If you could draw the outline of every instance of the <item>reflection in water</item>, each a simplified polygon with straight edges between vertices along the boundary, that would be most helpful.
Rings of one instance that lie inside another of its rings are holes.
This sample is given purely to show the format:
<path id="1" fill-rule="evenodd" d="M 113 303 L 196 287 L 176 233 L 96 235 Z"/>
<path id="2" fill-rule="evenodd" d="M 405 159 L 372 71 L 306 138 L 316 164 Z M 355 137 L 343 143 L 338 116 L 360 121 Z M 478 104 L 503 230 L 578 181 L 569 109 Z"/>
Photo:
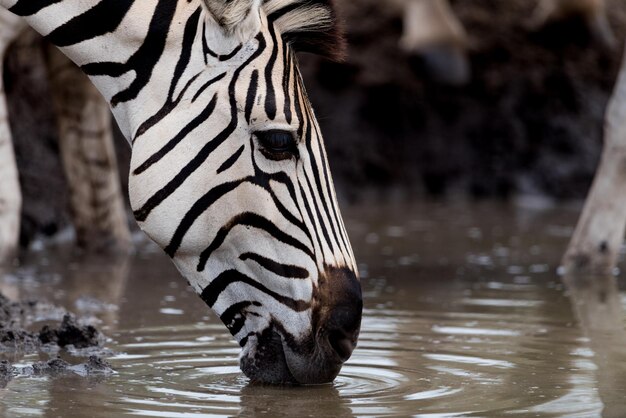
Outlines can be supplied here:
<path id="1" fill-rule="evenodd" d="M 336 417 L 353 417 L 348 399 L 342 399 L 337 388 L 332 385 L 325 385 L 309 387 L 291 388 L 279 388 L 248 385 L 242 389 L 240 409 L 238 416 L 244 417 L 261 416 L 275 410 L 280 411 L 282 416 L 296 417 L 319 416 L 318 411 L 323 411 L 323 416 Z"/>
<path id="2" fill-rule="evenodd" d="M 104 379 L 87 381 L 73 377 L 37 379 L 16 378 L 0 391 L 0 415 L 85 416 L 107 417 L 126 415 L 163 417 L 244 416 L 292 417 L 297 416 L 501 416 L 511 414 L 539 416 L 619 416 L 626 407 L 626 348 L 619 285 L 613 278 L 578 282 L 567 281 L 567 293 L 555 272 L 578 212 L 560 209 L 524 211 L 502 205 L 419 205 L 353 208 L 347 212 L 347 223 L 360 263 L 366 304 L 359 347 L 333 384 L 313 388 L 252 386 L 238 369 L 239 348 L 223 325 L 186 286 L 167 258 L 146 246 L 127 264 L 116 262 L 53 262 L 53 256 L 42 254 L 18 271 L 26 280 L 4 279 L 23 297 L 44 297 L 102 320 L 114 354 L 109 360 L 119 373 Z M 116 310 L 88 308 L 112 305 Z"/>
<path id="3" fill-rule="evenodd" d="M 602 414 L 605 417 L 624 417 L 626 402 L 626 349 L 626 332 L 624 326 L 624 312 L 616 278 L 612 276 L 585 277 L 579 276 L 566 276 L 564 278 L 575 314 L 583 332 L 589 341 L 589 358 L 597 368 L 597 387 L 604 406 Z"/>

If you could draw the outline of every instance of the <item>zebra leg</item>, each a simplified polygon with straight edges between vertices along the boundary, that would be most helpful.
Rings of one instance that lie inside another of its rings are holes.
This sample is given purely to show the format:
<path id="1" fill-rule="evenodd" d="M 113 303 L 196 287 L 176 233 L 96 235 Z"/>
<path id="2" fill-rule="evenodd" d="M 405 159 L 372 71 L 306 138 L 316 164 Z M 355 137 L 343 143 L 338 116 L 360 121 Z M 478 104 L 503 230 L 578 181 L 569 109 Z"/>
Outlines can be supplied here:
<path id="1" fill-rule="evenodd" d="M 404 26 L 400 46 L 406 53 L 421 57 L 430 76 L 437 81 L 455 85 L 464 84 L 469 81 L 471 74 L 467 53 L 467 34 L 462 24 L 455 15 L 447 0 L 402 0 Z"/>
<path id="2" fill-rule="evenodd" d="M 607 111 L 605 123 L 605 142 L 601 161 L 580 219 L 563 260 L 563 264 L 566 274 L 611 274 L 615 267 L 626 229 L 626 57 L 625 57 L 616 87 Z"/>
<path id="3" fill-rule="evenodd" d="M 3 79 L 4 61 L 6 52 L 9 46 L 26 25 L 13 15 L 5 11 L 0 10 L 0 265 L 10 262 L 16 251 L 19 241 L 20 220 L 22 199 L 9 121 L 6 97 Z"/>
<path id="4" fill-rule="evenodd" d="M 605 0 L 544 0 L 539 2 L 531 19 L 529 25 L 531 29 L 538 29 L 552 22 L 573 17 L 581 17 L 587 26 L 593 39 L 600 45 L 608 50 L 613 50 L 617 45 L 617 41 L 608 20 Z"/>
<path id="5" fill-rule="evenodd" d="M 127 251 L 131 243 L 123 196 L 121 190 L 111 128 L 111 115 L 108 105 L 85 75 L 70 61 L 54 47 L 49 46 L 47 56 L 50 83 L 58 121 L 61 155 L 70 190 L 70 203 L 78 246 L 92 252 Z"/>

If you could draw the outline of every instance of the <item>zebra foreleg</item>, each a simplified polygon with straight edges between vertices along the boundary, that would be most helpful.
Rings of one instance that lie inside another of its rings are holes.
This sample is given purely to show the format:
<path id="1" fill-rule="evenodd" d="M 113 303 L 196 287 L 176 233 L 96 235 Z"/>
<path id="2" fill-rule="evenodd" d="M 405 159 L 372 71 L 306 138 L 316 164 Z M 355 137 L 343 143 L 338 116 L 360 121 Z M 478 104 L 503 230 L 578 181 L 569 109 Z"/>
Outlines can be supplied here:
<path id="1" fill-rule="evenodd" d="M 121 190 L 111 128 L 111 114 L 107 104 L 93 85 L 81 71 L 54 47 L 49 46 L 47 56 L 50 83 L 57 115 L 61 155 L 70 190 L 70 205 L 78 246 L 91 252 L 128 251 L 131 243 L 124 201 Z"/>
<path id="2" fill-rule="evenodd" d="M 469 81 L 471 74 L 467 51 L 468 38 L 465 29 L 452 10 L 448 0 L 402 0 L 398 3 L 403 7 L 403 16 L 404 26 L 400 46 L 407 54 L 421 57 L 428 75 L 437 81 L 449 84 L 463 84 Z"/>
<path id="3" fill-rule="evenodd" d="M 18 248 L 22 199 L 8 115 L 7 103 L 3 79 L 4 61 L 6 52 L 9 46 L 25 26 L 24 22 L 7 12 L 1 12 L 0 17 L 0 265 L 10 262 Z"/>
<path id="4" fill-rule="evenodd" d="M 605 142 L 601 161 L 580 219 L 563 260 L 563 264 L 566 274 L 604 275 L 611 274 L 616 265 L 626 228 L 626 62 L 625 57 L 616 87 L 607 111 L 605 123 Z"/>

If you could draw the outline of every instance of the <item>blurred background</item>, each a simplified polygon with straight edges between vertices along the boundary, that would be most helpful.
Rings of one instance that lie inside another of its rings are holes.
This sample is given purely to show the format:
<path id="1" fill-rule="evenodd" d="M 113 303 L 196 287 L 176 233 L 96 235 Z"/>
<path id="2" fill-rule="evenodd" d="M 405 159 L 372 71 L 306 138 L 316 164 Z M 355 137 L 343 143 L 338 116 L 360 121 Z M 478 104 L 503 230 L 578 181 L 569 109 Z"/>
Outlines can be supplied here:
<path id="1" fill-rule="evenodd" d="M 598 33 L 584 13 L 573 13 L 536 23 L 538 2 L 526 0 L 451 0 L 451 12 L 462 28 L 449 39 L 445 35 L 413 48 L 406 45 L 407 20 L 402 0 L 336 0 L 339 12 L 344 21 L 349 50 L 345 61 L 338 63 L 307 55 L 301 56 L 301 69 L 324 134 L 338 194 L 343 202 L 357 203 L 367 199 L 400 199 L 460 197 L 470 199 L 510 199 L 522 196 L 533 196 L 552 201 L 583 199 L 588 190 L 601 152 L 603 116 L 621 62 L 621 41 L 626 34 L 626 1 L 606 0 L 608 23 L 616 43 Z M 22 242 L 25 246 L 37 234 L 52 235 L 70 223 L 67 211 L 67 187 L 62 170 L 43 63 L 21 58 L 18 52 L 8 56 L 6 80 L 22 187 L 24 191 Z M 130 151 L 123 138 L 117 137 L 122 183 L 126 182 Z M 21 40 L 14 50 L 36 47 L 40 40 L 33 37 Z"/>

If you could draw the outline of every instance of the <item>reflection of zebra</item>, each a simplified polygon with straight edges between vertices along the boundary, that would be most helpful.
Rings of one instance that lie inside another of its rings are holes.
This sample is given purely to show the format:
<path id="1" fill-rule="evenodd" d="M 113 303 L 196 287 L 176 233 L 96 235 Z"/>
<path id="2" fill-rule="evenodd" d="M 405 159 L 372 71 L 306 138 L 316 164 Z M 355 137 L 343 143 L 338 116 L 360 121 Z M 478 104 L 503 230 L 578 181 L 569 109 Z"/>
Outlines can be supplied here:
<path id="1" fill-rule="evenodd" d="M 243 348 L 241 367 L 254 381 L 318 383 L 332 380 L 355 346 L 361 315 L 361 294 L 351 247 L 338 209 L 321 134 L 302 83 L 294 51 L 310 51 L 336 57 L 340 52 L 335 16 L 328 0 L 219 0 L 91 0 L 0 0 L 0 4 L 22 16 L 84 70 L 111 104 L 115 117 L 133 147 L 129 184 L 131 203 L 140 227 L 172 257 L 175 264 L 208 305 L 216 311 Z"/>
<path id="2" fill-rule="evenodd" d="M 31 31 L 25 31 L 26 23 L 4 9 L 0 9 L 0 62 L 4 62 L 5 53 L 9 45 L 14 44 L 12 58 L 13 66 L 28 67 L 47 67 L 49 82 L 56 110 L 59 133 L 59 145 L 71 196 L 70 203 L 78 243 L 83 248 L 93 251 L 111 250 L 115 252 L 128 246 L 130 238 L 123 196 L 120 187 L 110 124 L 110 112 L 107 104 L 81 71 L 56 49 L 50 46 L 44 55 L 39 36 Z M 2 76 L 0 79 L 0 180 L 0 264 L 10 261 L 17 245 L 21 210 L 21 196 L 7 115 Z M 12 73 L 19 74 L 21 68 L 17 68 Z"/>

